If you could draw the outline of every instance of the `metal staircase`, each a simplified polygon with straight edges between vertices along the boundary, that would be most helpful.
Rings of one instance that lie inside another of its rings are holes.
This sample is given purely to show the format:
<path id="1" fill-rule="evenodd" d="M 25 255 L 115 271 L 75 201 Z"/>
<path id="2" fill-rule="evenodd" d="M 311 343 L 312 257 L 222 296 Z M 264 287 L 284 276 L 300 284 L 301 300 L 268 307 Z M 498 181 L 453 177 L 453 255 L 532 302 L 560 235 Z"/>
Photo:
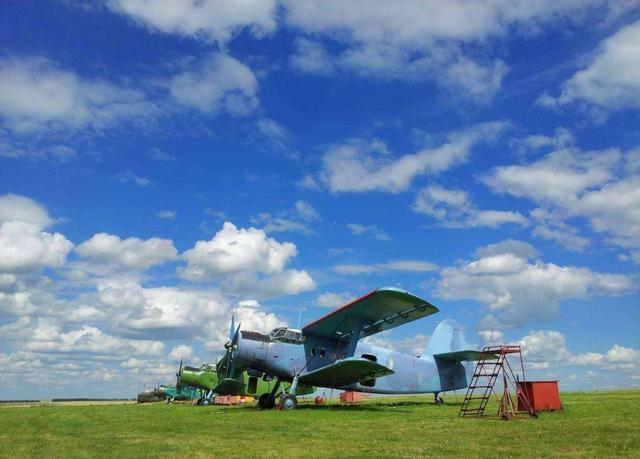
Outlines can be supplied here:
<path id="1" fill-rule="evenodd" d="M 459 417 L 482 417 L 484 413 L 499 376 L 502 375 L 503 392 L 501 396 L 496 395 L 499 401 L 498 415 L 504 419 L 508 419 L 518 414 L 527 414 L 535 416 L 525 392 L 521 388 L 519 383 L 525 381 L 523 360 L 520 346 L 488 346 L 483 348 L 482 355 L 475 368 L 459 413 Z M 507 358 L 507 354 L 517 354 L 520 361 L 520 369 L 514 371 Z M 518 403 L 516 405 L 511 395 L 511 391 L 515 392 Z"/>

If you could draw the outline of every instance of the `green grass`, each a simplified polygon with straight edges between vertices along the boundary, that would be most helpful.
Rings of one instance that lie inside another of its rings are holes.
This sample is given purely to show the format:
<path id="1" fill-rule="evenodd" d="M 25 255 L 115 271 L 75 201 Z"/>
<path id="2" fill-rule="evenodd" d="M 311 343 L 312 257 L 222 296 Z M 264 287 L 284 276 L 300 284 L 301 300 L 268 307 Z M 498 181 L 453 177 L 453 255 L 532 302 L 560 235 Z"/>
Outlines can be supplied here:
<path id="1" fill-rule="evenodd" d="M 168 456 L 173 457 L 388 457 L 427 456 L 484 457 L 512 456 L 559 457 L 640 457 L 640 390 L 611 392 L 562 394 L 565 409 L 561 412 L 541 413 L 539 418 L 508 421 L 489 419 L 458 419 L 459 406 L 453 397 L 448 397 L 446 406 L 434 406 L 430 397 L 374 398 L 355 406 L 328 405 L 321 407 L 302 405 L 295 411 L 262 411 L 250 406 L 222 407 L 198 407 L 186 405 L 124 405 L 17 407 L 0 409 L 0 457 L 92 457 L 100 455 L 126 457 Z"/>

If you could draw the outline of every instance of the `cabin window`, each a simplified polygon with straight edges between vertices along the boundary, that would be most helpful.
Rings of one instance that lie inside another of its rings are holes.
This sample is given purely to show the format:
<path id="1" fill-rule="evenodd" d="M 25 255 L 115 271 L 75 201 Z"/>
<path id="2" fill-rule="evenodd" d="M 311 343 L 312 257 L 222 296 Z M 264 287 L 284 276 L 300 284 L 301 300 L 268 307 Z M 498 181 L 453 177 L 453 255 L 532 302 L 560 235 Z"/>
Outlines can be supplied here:
<path id="1" fill-rule="evenodd" d="M 247 390 L 248 393 L 255 394 L 257 391 L 257 377 L 253 376 L 251 376 L 248 381 L 248 385 Z"/>
<path id="2" fill-rule="evenodd" d="M 375 355 L 369 354 L 362 354 L 361 357 L 368 360 L 375 362 L 377 362 L 377 358 Z"/>
<path id="3" fill-rule="evenodd" d="M 313 348 L 311 350 L 311 356 L 315 356 L 316 354 L 316 350 L 317 349 Z"/>

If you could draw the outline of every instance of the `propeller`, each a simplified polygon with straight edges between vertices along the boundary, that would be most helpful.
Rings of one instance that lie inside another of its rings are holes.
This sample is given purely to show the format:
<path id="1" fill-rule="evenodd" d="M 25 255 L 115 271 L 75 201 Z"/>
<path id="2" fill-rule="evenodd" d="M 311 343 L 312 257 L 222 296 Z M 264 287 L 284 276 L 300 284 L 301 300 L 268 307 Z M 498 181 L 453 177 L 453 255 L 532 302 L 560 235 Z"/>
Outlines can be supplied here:
<path id="1" fill-rule="evenodd" d="M 234 348 L 238 342 L 240 331 L 241 324 L 240 322 L 236 328 L 235 325 L 235 317 L 233 314 L 232 317 L 230 328 L 229 340 L 225 344 L 225 348 L 227 351 L 225 357 L 226 362 L 225 364 L 226 368 L 226 372 L 225 379 L 229 378 L 229 374 L 233 375 L 233 367 L 232 356 Z"/>
<path id="2" fill-rule="evenodd" d="M 183 364 L 183 360 L 181 357 L 179 369 L 177 373 L 176 374 L 177 379 L 176 380 L 176 390 L 179 392 L 181 384 L 180 386 L 181 375 Z"/>

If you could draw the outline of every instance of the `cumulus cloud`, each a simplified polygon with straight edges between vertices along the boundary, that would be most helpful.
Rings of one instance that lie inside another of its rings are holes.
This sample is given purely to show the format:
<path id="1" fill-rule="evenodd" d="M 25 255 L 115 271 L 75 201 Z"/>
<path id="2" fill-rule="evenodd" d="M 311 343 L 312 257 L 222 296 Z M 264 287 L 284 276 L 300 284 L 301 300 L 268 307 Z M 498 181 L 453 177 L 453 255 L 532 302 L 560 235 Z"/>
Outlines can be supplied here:
<path id="1" fill-rule="evenodd" d="M 169 91 L 174 100 L 182 105 L 190 107 L 209 114 L 225 111 L 233 115 L 246 115 L 253 111 L 258 105 L 257 92 L 258 85 L 257 78 L 249 67 L 231 56 L 220 53 L 212 53 L 200 60 L 191 64 L 181 72 L 172 77 L 168 84 Z"/>
<path id="2" fill-rule="evenodd" d="M 65 263 L 66 257 L 74 245 L 60 233 L 49 233 L 41 230 L 37 225 L 16 221 L 12 221 L 0 224 L 0 271 L 17 273 L 38 271 L 46 267 L 60 267 Z"/>
<path id="3" fill-rule="evenodd" d="M 36 272 L 48 267 L 53 268 L 62 266 L 74 245 L 60 233 L 49 233 L 42 229 L 54 223 L 45 208 L 35 201 L 26 197 L 12 194 L 0 195 L 0 273 L 11 273 L 18 274 L 23 273 Z M 6 281 L 10 277 L 4 277 Z"/>
<path id="4" fill-rule="evenodd" d="M 505 224 L 516 224 L 522 226 L 528 225 L 528 219 L 518 212 L 511 211 L 483 210 L 477 209 L 470 199 L 467 192 L 462 190 L 448 189 L 434 185 L 421 190 L 417 195 L 412 207 L 414 211 L 427 215 L 437 220 L 441 226 L 452 228 L 464 228 L 487 227 L 495 228 Z"/>
<path id="5" fill-rule="evenodd" d="M 619 7 L 601 0 L 576 3 L 570 0 L 561 1 L 517 2 L 500 0 L 488 2 L 460 1 L 453 2 L 445 1 L 425 2 L 409 0 L 390 3 L 377 3 L 375 7 L 365 0 L 319 2 L 286 0 L 285 5 L 285 21 L 305 34 L 298 40 L 296 53 L 292 58 L 292 65 L 299 70 L 324 75 L 347 72 L 369 77 L 421 81 L 433 81 L 442 88 L 485 102 L 498 91 L 509 67 L 498 57 L 492 57 L 492 49 L 487 45 L 511 32 L 519 33 L 526 37 L 538 31 L 546 24 L 559 19 L 577 21 L 596 11 L 618 12 Z"/>
<path id="6" fill-rule="evenodd" d="M 276 0 L 242 0 L 231 2 L 216 0 L 189 0 L 177 2 L 170 0 L 105 0 L 106 5 L 115 12 L 126 15 L 138 22 L 154 30 L 191 37 L 217 41 L 224 43 L 244 29 L 248 30 L 254 35 L 259 37 L 276 29 L 275 13 L 276 7 Z"/>
<path id="7" fill-rule="evenodd" d="M 18 221 L 35 225 L 41 228 L 45 228 L 51 225 L 53 221 L 44 207 L 34 200 L 27 197 L 13 194 L 0 195 L 0 224 L 11 221 Z"/>
<path id="8" fill-rule="evenodd" d="M 588 352 L 576 354 L 570 351 L 567 346 L 565 336 L 560 332 L 552 330 L 538 330 L 530 332 L 515 343 L 522 346 L 527 362 L 527 366 L 533 369 L 546 369 L 568 365 L 593 366 L 610 370 L 636 370 L 640 365 L 640 351 L 635 349 L 614 344 L 609 350 L 603 353 L 595 352 Z"/>
<path id="9" fill-rule="evenodd" d="M 385 241 L 392 240 L 390 236 L 376 225 L 364 225 L 356 223 L 350 223 L 346 225 L 353 235 L 360 236 L 364 236 L 380 241 Z"/>
<path id="10" fill-rule="evenodd" d="M 502 122 L 481 123 L 468 129 L 449 134 L 446 142 L 439 146 L 426 148 L 416 153 L 397 157 L 391 154 L 385 143 L 378 141 L 366 142 L 362 140 L 355 140 L 331 147 L 323 157 L 320 178 L 331 192 L 356 192 L 379 191 L 395 193 L 406 190 L 417 177 L 425 174 L 436 175 L 466 161 L 472 148 L 481 141 L 487 141 L 496 137 L 507 126 Z"/>
<path id="11" fill-rule="evenodd" d="M 553 106 L 563 105 L 578 101 L 593 104 L 604 109 L 640 108 L 640 20 L 622 28 L 613 35 L 600 43 L 588 66 L 578 71 L 567 81 L 563 85 L 559 96 L 555 97 L 545 94 L 537 102 L 542 105 Z"/>
<path id="12" fill-rule="evenodd" d="M 234 292 L 251 291 L 257 295 L 272 296 L 288 293 L 296 293 L 315 288 L 315 283 L 306 271 L 285 269 L 290 260 L 298 254 L 295 244 L 288 242 L 281 243 L 272 238 L 269 238 L 264 230 L 253 228 L 238 228 L 230 222 L 225 222 L 221 230 L 209 241 L 198 241 L 194 247 L 184 252 L 183 256 L 188 266 L 179 269 L 180 276 L 188 280 L 195 281 L 222 280 L 225 287 Z"/>
<path id="13" fill-rule="evenodd" d="M 588 240 L 579 234 L 576 230 L 564 221 L 571 218 L 585 218 L 594 230 L 605 235 L 609 243 L 631 250 L 632 254 L 640 251 L 640 179 L 632 167 L 622 167 L 632 161 L 634 151 L 622 152 L 616 149 L 588 152 L 573 148 L 566 148 L 549 153 L 539 160 L 527 164 L 498 167 L 481 179 L 494 191 L 532 200 L 541 206 L 530 213 L 534 221 L 534 235 L 555 241 L 573 250 L 582 250 L 589 244 Z"/>
<path id="14" fill-rule="evenodd" d="M 124 120 L 134 120 L 149 117 L 155 110 L 154 105 L 148 101 L 146 95 L 138 90 L 120 86 L 104 80 L 84 78 L 71 71 L 63 69 L 50 60 L 40 57 L 23 57 L 0 59 L 0 116 L 5 127 L 18 132 L 30 132 L 51 129 L 64 129 L 68 130 L 87 129 L 101 130 L 114 125 Z"/>
<path id="15" fill-rule="evenodd" d="M 173 347 L 169 354 L 169 358 L 175 361 L 185 359 L 187 360 L 191 358 L 193 354 L 193 348 L 188 345 L 179 345 L 174 347 Z"/>
<path id="16" fill-rule="evenodd" d="M 121 239 L 117 236 L 104 233 L 99 233 L 77 246 L 75 250 L 78 255 L 89 259 L 95 263 L 114 265 L 126 269 L 144 269 L 177 259 L 178 252 L 170 239 L 152 238 L 145 240 L 134 238 Z"/>
<path id="17" fill-rule="evenodd" d="M 569 266 L 562 266 L 532 258 L 533 252 L 524 246 L 516 246 L 513 251 L 514 241 L 500 245 L 494 245 L 480 249 L 480 258 L 462 265 L 441 269 L 441 277 L 437 285 L 437 295 L 443 298 L 452 300 L 465 299 L 475 300 L 489 307 L 489 314 L 484 317 L 479 328 L 483 330 L 498 330 L 504 327 L 518 327 L 534 322 L 551 320 L 556 317 L 561 305 L 565 300 L 577 298 L 586 299 L 595 296 L 614 296 L 626 294 L 636 290 L 635 281 L 627 275 L 594 272 L 589 268 Z"/>
<path id="18" fill-rule="evenodd" d="M 143 354 L 158 355 L 164 350 L 164 344 L 159 341 L 126 339 L 106 334 L 97 328 L 90 326 L 85 326 L 66 332 L 62 332 L 58 329 L 52 330 L 48 339 L 33 340 L 26 343 L 24 350 L 37 353 L 69 354 L 70 353 L 79 354 L 102 355 L 115 357 L 132 354 Z"/>

